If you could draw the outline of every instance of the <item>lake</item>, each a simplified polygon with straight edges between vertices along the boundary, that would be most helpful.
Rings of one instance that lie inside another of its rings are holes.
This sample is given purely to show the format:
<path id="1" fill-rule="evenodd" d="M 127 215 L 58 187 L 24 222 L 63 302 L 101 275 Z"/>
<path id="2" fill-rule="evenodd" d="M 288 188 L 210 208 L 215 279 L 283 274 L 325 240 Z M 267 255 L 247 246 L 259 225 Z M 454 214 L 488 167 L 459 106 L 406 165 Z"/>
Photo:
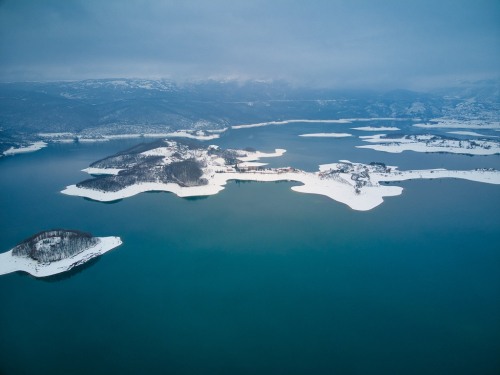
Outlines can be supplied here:
<path id="1" fill-rule="evenodd" d="M 34 153 L 0 159 L 1 229 L 0 252 L 8 251 L 17 243 L 39 231 L 58 227 L 92 232 L 95 236 L 120 236 L 125 244 L 92 262 L 60 276 L 39 279 L 20 273 L 0 276 L 0 374 L 134 374 L 138 373 L 207 374 L 393 374 L 498 374 L 500 362 L 500 186 L 453 179 L 408 181 L 398 184 L 404 188 L 402 196 L 391 197 L 370 212 L 359 212 L 326 197 L 292 192 L 293 182 L 268 183 L 231 181 L 217 196 L 183 199 L 169 193 L 146 193 L 108 204 L 60 194 L 63 188 L 89 177 L 80 171 L 92 162 L 141 142 L 140 138 L 91 144 L 54 144 Z M 500 156 L 472 157 L 459 155 L 414 153 L 390 154 L 354 147 L 363 143 L 357 138 L 301 138 L 298 134 L 318 132 L 349 132 L 357 136 L 373 134 L 348 129 L 357 126 L 400 126 L 407 132 L 415 132 L 410 123 L 382 121 L 374 123 L 334 124 L 294 124 L 234 130 L 211 142 L 222 147 L 253 147 L 261 151 L 287 148 L 284 156 L 262 160 L 272 166 L 292 166 L 314 172 L 319 165 L 346 159 L 357 162 L 379 161 L 405 169 L 430 168 L 469 169 L 484 167 L 500 168 Z"/>

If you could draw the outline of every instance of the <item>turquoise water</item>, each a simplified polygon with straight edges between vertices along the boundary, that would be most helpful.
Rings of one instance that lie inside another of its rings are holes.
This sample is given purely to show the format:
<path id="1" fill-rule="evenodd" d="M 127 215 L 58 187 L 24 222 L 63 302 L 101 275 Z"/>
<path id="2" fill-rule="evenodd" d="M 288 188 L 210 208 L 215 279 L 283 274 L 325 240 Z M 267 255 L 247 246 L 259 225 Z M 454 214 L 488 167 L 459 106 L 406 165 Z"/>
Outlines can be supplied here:
<path id="1" fill-rule="evenodd" d="M 224 191 L 204 199 L 182 199 L 168 193 L 145 193 L 109 205 L 60 194 L 59 190 L 88 176 L 78 171 L 98 159 L 136 144 L 140 140 L 125 140 L 93 145 L 53 145 L 39 152 L 0 159 L 1 228 L 0 251 L 5 251 L 35 232 L 54 227 L 76 228 L 101 236 L 120 235 L 125 243 L 68 278 L 36 279 L 21 273 L 0 276 L 0 374 L 106 374 L 113 373 L 232 374 L 239 373 L 444 374 L 497 374 L 500 367 L 500 186 L 458 180 L 406 181 L 402 196 L 387 198 L 382 205 L 368 212 L 357 212 L 326 197 L 296 193 L 289 189 L 297 183 L 229 183 Z M 225 147 L 253 147 L 267 151 L 280 147 L 289 150 L 282 158 L 268 159 L 275 165 L 290 165 L 316 171 L 318 164 L 344 159 L 363 162 L 380 161 L 406 168 L 452 167 L 465 169 L 489 166 L 500 169 L 499 156 L 483 157 L 406 153 L 398 155 L 354 149 L 357 139 L 303 139 L 296 136 L 305 132 L 344 131 L 348 127 L 297 124 L 234 131 L 213 142 Z"/>

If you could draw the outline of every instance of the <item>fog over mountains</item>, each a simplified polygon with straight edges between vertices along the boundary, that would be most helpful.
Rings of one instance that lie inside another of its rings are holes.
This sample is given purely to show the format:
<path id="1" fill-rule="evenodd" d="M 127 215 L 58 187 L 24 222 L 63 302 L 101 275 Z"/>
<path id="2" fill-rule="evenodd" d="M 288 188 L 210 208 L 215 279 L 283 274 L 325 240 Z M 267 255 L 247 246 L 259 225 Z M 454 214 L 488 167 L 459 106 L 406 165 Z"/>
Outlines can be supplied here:
<path id="1" fill-rule="evenodd" d="M 294 87 L 283 81 L 268 82 L 256 81 L 209 80 L 179 84 L 165 79 L 104 79 L 76 81 L 0 83 L 0 139 L 2 151 L 12 146 L 40 139 L 37 134 L 67 132 L 91 138 L 107 135 L 153 133 L 161 133 L 183 129 L 221 129 L 229 126 L 295 119 L 324 120 L 347 118 L 419 118 L 424 121 L 441 117 L 462 120 L 478 119 L 498 121 L 500 105 L 499 81 L 465 82 L 455 87 L 422 93 L 405 90 L 395 90 L 387 92 L 310 89 Z"/>

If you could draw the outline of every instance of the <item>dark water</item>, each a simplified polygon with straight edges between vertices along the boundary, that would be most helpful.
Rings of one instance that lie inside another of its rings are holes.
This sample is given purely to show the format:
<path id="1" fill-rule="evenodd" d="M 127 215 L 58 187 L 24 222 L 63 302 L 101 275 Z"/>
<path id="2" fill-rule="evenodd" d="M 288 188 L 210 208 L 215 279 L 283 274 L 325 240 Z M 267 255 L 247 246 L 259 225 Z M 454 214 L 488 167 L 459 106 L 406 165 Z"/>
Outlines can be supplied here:
<path id="1" fill-rule="evenodd" d="M 498 374 L 500 363 L 500 186 L 457 180 L 406 181 L 402 196 L 388 198 L 374 210 L 360 213 L 325 197 L 291 192 L 294 183 L 229 183 L 224 191 L 204 199 L 182 199 L 168 193 L 145 193 L 110 205 L 60 194 L 63 187 L 88 177 L 79 170 L 98 159 L 138 143 L 137 139 L 93 145 L 54 145 L 35 153 L 0 159 L 1 234 L 0 251 L 6 251 L 31 234 L 54 227 L 76 228 L 101 236 L 120 235 L 125 244 L 65 278 L 42 281 L 21 273 L 0 276 L 0 374 L 134 374 L 138 373 L 209 374 L 317 374 Z M 395 155 L 353 148 L 358 139 L 303 139 L 296 136 L 305 132 L 343 131 L 349 127 L 295 124 L 285 127 L 269 127 L 232 131 L 216 142 L 224 147 L 254 147 L 268 152 L 276 147 L 290 150 L 281 158 L 267 160 L 276 165 L 290 165 L 316 171 L 318 164 L 344 159 L 363 162 L 382 161 L 404 169 L 438 167 L 466 169 L 487 166 L 499 168 L 499 156 L 483 157 L 406 153 Z"/>

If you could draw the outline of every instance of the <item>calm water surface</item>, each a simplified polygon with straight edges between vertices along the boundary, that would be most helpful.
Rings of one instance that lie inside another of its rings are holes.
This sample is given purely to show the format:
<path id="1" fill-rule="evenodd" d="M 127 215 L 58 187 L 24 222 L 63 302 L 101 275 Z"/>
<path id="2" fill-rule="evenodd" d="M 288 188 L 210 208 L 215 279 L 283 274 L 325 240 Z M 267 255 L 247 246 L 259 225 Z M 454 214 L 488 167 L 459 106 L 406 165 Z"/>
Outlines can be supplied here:
<path id="1" fill-rule="evenodd" d="M 289 190 L 297 183 L 230 183 L 220 194 L 202 199 L 182 199 L 168 193 L 146 193 L 108 205 L 58 193 L 65 187 L 88 177 L 79 171 L 91 162 L 138 143 L 135 139 L 91 145 L 53 145 L 39 152 L 0 159 L 0 252 L 6 251 L 25 238 L 41 230 L 56 227 L 81 229 L 99 236 L 120 235 L 125 244 L 64 278 L 36 279 L 21 273 L 0 276 L 0 374 L 133 374 L 138 373 L 207 374 L 264 373 L 419 374 L 498 374 L 500 363 L 500 187 L 460 180 L 406 181 L 402 196 L 388 198 L 374 210 L 360 213 L 325 197 L 298 193 Z M 319 164 L 345 159 L 359 162 L 382 161 L 404 169 L 438 167 L 467 169 L 486 166 L 500 168 L 498 156 L 484 157 L 406 153 L 395 155 L 353 148 L 360 139 L 301 139 L 298 133 L 346 131 L 348 126 L 295 124 L 233 131 L 214 142 L 224 147 L 254 147 L 268 152 L 277 147 L 289 150 L 283 157 L 265 160 L 276 166 L 289 165 L 313 171 Z"/>

